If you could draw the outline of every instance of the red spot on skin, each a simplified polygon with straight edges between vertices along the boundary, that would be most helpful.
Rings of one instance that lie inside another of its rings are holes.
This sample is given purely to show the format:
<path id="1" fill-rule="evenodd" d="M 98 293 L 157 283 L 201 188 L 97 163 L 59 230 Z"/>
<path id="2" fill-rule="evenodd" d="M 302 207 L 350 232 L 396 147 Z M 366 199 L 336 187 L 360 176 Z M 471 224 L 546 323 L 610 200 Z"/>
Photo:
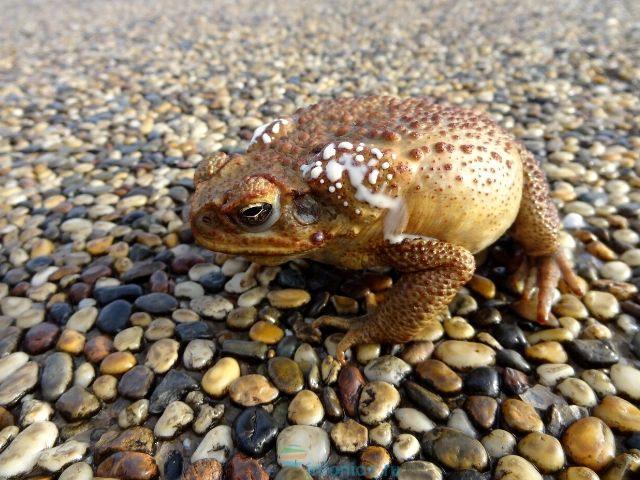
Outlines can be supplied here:
<path id="1" fill-rule="evenodd" d="M 448 171 L 452 169 L 452 164 L 448 163 L 443 165 L 444 170 L 447 170 Z"/>
<path id="2" fill-rule="evenodd" d="M 458 175 L 454 178 L 458 181 L 462 181 L 462 176 L 460 175 Z"/>
<path id="3" fill-rule="evenodd" d="M 472 152 L 474 146 L 466 144 L 464 146 L 463 144 L 460 148 L 464 153 L 469 154 Z"/>
<path id="4" fill-rule="evenodd" d="M 314 233 L 311 237 L 311 241 L 316 244 L 320 244 L 324 242 L 325 238 L 325 236 L 324 232 L 320 231 Z"/>

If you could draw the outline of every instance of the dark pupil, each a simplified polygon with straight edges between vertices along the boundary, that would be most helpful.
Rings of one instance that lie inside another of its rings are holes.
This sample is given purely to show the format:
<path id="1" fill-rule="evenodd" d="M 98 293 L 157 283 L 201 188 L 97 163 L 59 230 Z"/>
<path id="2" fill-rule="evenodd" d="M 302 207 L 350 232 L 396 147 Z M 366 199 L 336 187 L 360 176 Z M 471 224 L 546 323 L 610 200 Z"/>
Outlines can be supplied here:
<path id="1" fill-rule="evenodd" d="M 244 208 L 240 212 L 240 218 L 243 223 L 250 226 L 256 226 L 261 224 L 265 222 L 269 217 L 272 210 L 272 206 L 266 202 L 262 204 L 256 205 Z"/>

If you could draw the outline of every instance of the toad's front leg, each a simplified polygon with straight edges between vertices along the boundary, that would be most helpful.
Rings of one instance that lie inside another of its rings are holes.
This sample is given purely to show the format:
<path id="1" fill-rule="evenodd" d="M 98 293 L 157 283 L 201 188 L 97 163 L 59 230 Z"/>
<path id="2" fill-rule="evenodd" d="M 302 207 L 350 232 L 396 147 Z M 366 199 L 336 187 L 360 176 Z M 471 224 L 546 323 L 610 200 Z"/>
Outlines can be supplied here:
<path id="1" fill-rule="evenodd" d="M 338 345 L 336 356 L 341 363 L 345 362 L 344 352 L 352 346 L 364 343 L 404 343 L 413 339 L 430 321 L 439 319 L 441 313 L 448 305 L 461 287 L 472 277 L 475 267 L 474 256 L 464 248 L 448 243 L 426 238 L 411 238 L 395 244 L 385 243 L 374 255 L 376 262 L 394 267 L 402 273 L 400 280 L 393 288 L 386 299 L 375 311 L 357 319 L 352 325 Z M 319 326 L 327 322 L 319 321 L 313 326 Z"/>

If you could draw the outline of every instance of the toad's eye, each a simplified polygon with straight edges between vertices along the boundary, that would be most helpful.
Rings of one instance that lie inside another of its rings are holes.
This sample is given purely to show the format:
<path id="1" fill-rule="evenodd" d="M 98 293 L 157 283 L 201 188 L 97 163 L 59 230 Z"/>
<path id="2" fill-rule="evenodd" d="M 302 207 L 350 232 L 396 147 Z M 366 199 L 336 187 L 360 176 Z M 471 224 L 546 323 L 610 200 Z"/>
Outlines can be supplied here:
<path id="1" fill-rule="evenodd" d="M 254 203 L 239 208 L 236 215 L 238 223 L 250 230 L 262 230 L 267 228 L 274 224 L 277 220 L 279 215 L 278 206 L 265 202 Z"/>

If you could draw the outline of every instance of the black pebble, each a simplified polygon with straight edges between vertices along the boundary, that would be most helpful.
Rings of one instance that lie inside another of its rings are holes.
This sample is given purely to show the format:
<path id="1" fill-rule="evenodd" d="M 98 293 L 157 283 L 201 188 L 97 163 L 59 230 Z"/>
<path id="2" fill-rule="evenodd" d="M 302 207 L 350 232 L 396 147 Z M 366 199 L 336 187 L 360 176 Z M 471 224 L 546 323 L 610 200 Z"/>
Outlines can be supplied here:
<path id="1" fill-rule="evenodd" d="M 191 322 L 178 324 L 175 329 L 176 332 L 179 337 L 181 342 L 188 342 L 195 339 L 209 339 L 213 337 L 213 335 L 207 323 L 201 321 L 196 322 Z"/>
<path id="2" fill-rule="evenodd" d="M 128 302 L 124 300 L 115 300 L 104 307 L 99 314 L 96 323 L 97 327 L 104 333 L 115 334 L 127 327 L 132 310 L 132 305 Z"/>
<path id="3" fill-rule="evenodd" d="M 213 271 L 215 272 L 210 272 L 202 276 L 198 281 L 204 288 L 207 292 L 214 293 L 219 292 L 224 286 L 227 280 L 227 278 L 222 272 L 218 271 Z"/>
<path id="4" fill-rule="evenodd" d="M 271 447 L 275 440 L 278 432 L 277 426 L 273 418 L 262 407 L 252 407 L 243 411 L 235 420 L 233 424 L 233 431 L 236 441 L 237 446 L 243 451 L 249 455 L 255 457 L 261 456 Z"/>
<path id="5" fill-rule="evenodd" d="M 505 348 L 516 350 L 522 350 L 527 345 L 527 341 L 521 328 L 514 324 L 500 323 L 493 328 L 493 337 Z"/>
<path id="6" fill-rule="evenodd" d="M 136 299 L 134 305 L 139 309 L 152 314 L 161 314 L 170 312 L 178 307 L 178 302 L 176 298 L 166 293 L 154 292 L 142 296 Z"/>
<path id="7" fill-rule="evenodd" d="M 48 319 L 54 323 L 58 325 L 65 325 L 70 316 L 73 314 L 73 308 L 68 303 L 62 302 L 58 302 L 51 306 L 48 312 Z"/>
<path id="8" fill-rule="evenodd" d="M 182 474 L 183 464 L 183 460 L 182 456 L 179 451 L 173 450 L 167 457 L 164 466 L 164 478 L 167 480 L 179 480 Z"/>
<path id="9" fill-rule="evenodd" d="M 94 292 L 94 298 L 101 304 L 107 304 L 120 299 L 134 300 L 142 295 L 143 291 L 139 284 L 125 284 L 116 286 L 98 288 Z"/>
<path id="10" fill-rule="evenodd" d="M 479 367 L 467 374 L 464 379 L 464 389 L 467 394 L 472 395 L 483 395 L 493 397 L 497 397 L 500 392 L 500 381 L 498 373 L 495 368 L 487 367 Z"/>

